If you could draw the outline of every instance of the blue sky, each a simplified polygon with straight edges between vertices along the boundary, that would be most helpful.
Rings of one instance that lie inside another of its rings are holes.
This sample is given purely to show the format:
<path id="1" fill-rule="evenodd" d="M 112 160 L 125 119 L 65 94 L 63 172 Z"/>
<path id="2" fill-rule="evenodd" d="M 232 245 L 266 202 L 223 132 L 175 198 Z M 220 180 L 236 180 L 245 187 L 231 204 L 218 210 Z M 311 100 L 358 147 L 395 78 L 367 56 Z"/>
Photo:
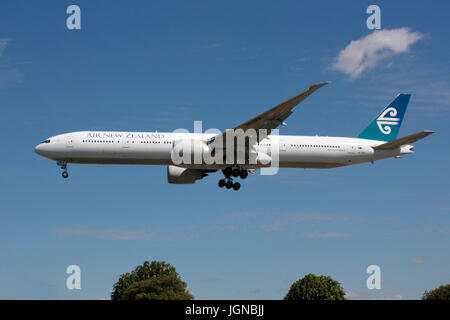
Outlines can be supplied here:
<path id="1" fill-rule="evenodd" d="M 450 282 L 449 242 L 450 222 L 448 147 L 450 104 L 448 16 L 450 4 L 443 1 L 425 5 L 420 1 L 319 1 L 303 3 L 299 1 L 188 1 L 182 2 L 150 1 L 115 2 L 107 1 L 2 1 L 0 5 L 0 126 L 3 138 L 0 190 L 0 298 L 37 299 L 108 299 L 116 278 L 147 260 L 162 260 L 174 264 L 196 299 L 281 299 L 292 282 L 309 273 L 329 275 L 341 282 L 349 297 L 383 299 L 390 298 L 419 299 L 424 291 Z M 193 120 L 203 120 L 203 128 L 230 128 L 299 93 L 314 82 L 333 81 L 302 103 L 281 130 L 280 134 L 356 136 L 399 91 L 413 94 L 399 136 L 427 129 L 436 130 L 436 134 L 416 144 L 416 154 L 367 164 L 329 170 L 282 169 L 276 176 L 251 175 L 237 193 L 217 188 L 218 173 L 189 186 L 168 185 L 165 167 L 131 166 L 70 165 L 70 179 L 63 180 L 57 165 L 35 154 L 33 147 L 48 136 L 79 130 L 171 131 L 178 128 L 193 129 Z M 390 38 L 391 47 L 369 51 L 371 30 L 366 29 L 366 7 L 371 4 L 380 5 L 382 30 L 394 30 L 399 39 Z M 364 68 L 360 75 L 336 66 L 344 49 L 355 39 L 369 59 L 362 64 L 352 60 L 345 63 Z M 66 27 L 66 7 L 74 3 L 81 7 L 82 29 L 69 31 Z M 66 290 L 67 265 L 79 264 L 82 274 L 82 290 Z M 366 289 L 366 267 L 373 264 L 381 266 L 382 290 Z"/>

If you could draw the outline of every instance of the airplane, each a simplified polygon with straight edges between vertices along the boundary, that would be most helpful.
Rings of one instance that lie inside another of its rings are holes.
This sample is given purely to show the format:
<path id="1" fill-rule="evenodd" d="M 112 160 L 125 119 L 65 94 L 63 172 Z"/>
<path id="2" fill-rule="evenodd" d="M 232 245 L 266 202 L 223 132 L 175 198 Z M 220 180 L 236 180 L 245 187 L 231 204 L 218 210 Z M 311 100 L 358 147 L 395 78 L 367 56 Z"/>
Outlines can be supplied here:
<path id="1" fill-rule="evenodd" d="M 415 148 L 411 144 L 434 133 L 434 131 L 426 130 L 396 139 L 411 95 L 407 94 L 398 94 L 367 127 L 356 137 L 341 137 L 273 135 L 272 131 L 281 125 L 286 125 L 285 120 L 293 113 L 293 109 L 315 91 L 329 83 L 329 81 L 312 85 L 305 91 L 232 129 L 234 131 L 250 132 L 240 144 L 234 137 L 232 142 L 228 135 L 230 129 L 223 133 L 154 132 L 83 131 L 66 133 L 50 137 L 35 147 L 35 152 L 44 157 L 56 161 L 63 171 L 63 179 L 68 177 L 67 165 L 71 163 L 84 164 L 97 164 L 160 165 L 167 166 L 167 179 L 170 184 L 192 184 L 214 172 L 221 170 L 224 176 L 218 183 L 219 187 L 229 189 L 238 190 L 241 184 L 233 178 L 244 179 L 256 170 L 268 167 L 276 160 L 278 168 L 332 168 L 377 161 L 386 158 L 399 158 L 403 155 L 413 153 Z M 174 154 L 182 155 L 183 150 L 188 152 L 187 159 L 195 158 L 198 149 L 203 154 L 215 155 L 221 161 L 207 162 L 204 158 L 196 162 L 182 162 L 174 161 Z M 237 152 L 244 156 L 238 159 Z M 189 146 L 184 149 L 179 146 Z M 265 134 L 258 134 L 265 130 Z"/>

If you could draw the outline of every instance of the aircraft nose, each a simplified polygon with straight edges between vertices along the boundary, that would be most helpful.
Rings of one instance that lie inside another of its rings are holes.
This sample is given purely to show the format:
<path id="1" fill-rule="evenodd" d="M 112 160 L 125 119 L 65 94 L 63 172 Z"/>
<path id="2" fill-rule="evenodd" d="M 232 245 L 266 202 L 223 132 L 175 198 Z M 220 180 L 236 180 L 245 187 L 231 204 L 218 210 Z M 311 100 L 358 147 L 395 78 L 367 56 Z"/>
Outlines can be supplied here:
<path id="1" fill-rule="evenodd" d="M 42 155 L 42 144 L 40 144 L 36 146 L 34 150 L 36 151 L 34 152 L 40 155 Z"/>

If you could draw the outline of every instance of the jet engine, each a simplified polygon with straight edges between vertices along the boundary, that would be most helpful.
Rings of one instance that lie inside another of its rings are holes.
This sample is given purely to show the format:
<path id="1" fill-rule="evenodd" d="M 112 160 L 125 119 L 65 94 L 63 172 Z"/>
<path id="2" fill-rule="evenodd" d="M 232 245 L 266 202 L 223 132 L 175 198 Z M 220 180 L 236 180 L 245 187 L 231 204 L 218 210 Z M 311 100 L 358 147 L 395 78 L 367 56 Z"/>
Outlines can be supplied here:
<path id="1" fill-rule="evenodd" d="M 177 166 L 169 165 L 167 168 L 167 172 L 168 182 L 172 184 L 193 184 L 197 180 L 201 179 L 207 175 L 203 170 L 199 169 L 182 168 Z"/>

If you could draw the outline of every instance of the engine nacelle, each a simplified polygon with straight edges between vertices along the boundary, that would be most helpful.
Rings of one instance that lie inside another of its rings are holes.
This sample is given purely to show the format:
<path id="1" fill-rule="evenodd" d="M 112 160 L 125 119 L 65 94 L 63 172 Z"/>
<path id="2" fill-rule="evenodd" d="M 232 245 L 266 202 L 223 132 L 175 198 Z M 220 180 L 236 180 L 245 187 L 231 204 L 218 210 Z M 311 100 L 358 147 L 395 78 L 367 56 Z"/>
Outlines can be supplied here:
<path id="1" fill-rule="evenodd" d="M 167 168 L 167 174 L 168 182 L 172 184 L 193 184 L 197 180 L 201 180 L 206 174 L 202 171 L 204 170 L 196 169 L 184 168 L 176 166 L 169 165 Z"/>
<path id="2" fill-rule="evenodd" d="M 262 152 L 258 152 L 256 159 L 258 165 L 268 166 L 271 165 L 272 159 L 273 158 L 266 153 Z"/>

